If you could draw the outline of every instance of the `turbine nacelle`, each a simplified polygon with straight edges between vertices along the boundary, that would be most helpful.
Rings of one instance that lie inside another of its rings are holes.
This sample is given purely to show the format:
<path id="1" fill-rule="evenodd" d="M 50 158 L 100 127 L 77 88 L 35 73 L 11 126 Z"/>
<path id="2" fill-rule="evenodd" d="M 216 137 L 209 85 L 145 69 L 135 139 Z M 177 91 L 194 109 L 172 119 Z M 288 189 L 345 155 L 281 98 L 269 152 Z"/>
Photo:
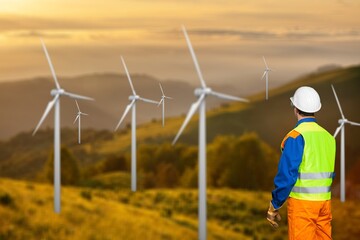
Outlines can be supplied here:
<path id="1" fill-rule="evenodd" d="M 138 95 L 130 95 L 129 98 L 130 101 L 137 100 L 141 99 L 140 98 L 140 96 Z"/>
<path id="2" fill-rule="evenodd" d="M 87 114 L 82 112 L 78 112 L 77 115 L 89 115 Z"/>
<path id="3" fill-rule="evenodd" d="M 208 95 L 212 93 L 212 89 L 207 87 L 205 88 L 196 88 L 194 92 L 195 96 L 200 97 L 198 96 L 204 95 L 202 94 Z"/>
<path id="4" fill-rule="evenodd" d="M 348 119 L 339 119 L 338 122 L 340 124 L 347 123 L 348 121 Z"/>
<path id="5" fill-rule="evenodd" d="M 52 89 L 50 93 L 51 96 L 62 95 L 66 92 L 65 91 L 64 89 Z"/>

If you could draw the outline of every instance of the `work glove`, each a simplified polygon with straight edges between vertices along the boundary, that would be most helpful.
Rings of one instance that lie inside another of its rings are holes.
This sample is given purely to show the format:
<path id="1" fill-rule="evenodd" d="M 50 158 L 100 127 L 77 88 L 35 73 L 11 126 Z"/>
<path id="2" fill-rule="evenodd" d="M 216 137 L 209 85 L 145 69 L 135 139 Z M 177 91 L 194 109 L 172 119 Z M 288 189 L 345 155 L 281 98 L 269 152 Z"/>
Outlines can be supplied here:
<path id="1" fill-rule="evenodd" d="M 274 208 L 270 200 L 270 205 L 267 214 L 267 219 L 273 228 L 276 229 L 279 227 L 278 223 L 281 219 L 281 217 L 278 210 Z"/>

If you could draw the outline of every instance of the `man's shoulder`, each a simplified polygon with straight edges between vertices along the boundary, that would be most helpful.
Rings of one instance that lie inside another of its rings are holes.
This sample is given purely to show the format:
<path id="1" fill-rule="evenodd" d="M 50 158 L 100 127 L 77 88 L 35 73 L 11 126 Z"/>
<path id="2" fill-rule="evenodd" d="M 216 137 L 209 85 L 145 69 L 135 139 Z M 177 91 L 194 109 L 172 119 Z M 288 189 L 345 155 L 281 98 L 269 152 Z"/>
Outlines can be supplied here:
<path id="1" fill-rule="evenodd" d="M 285 138 L 289 138 L 289 137 L 293 138 L 297 138 L 300 134 L 301 136 L 300 132 L 299 132 L 295 129 L 291 130 L 285 137 Z"/>
<path id="2" fill-rule="evenodd" d="M 290 138 L 295 139 L 299 137 L 300 136 L 301 136 L 300 132 L 299 132 L 295 129 L 294 129 L 290 131 L 284 138 L 281 144 L 281 148 L 283 149 L 286 141 L 287 140 Z"/>

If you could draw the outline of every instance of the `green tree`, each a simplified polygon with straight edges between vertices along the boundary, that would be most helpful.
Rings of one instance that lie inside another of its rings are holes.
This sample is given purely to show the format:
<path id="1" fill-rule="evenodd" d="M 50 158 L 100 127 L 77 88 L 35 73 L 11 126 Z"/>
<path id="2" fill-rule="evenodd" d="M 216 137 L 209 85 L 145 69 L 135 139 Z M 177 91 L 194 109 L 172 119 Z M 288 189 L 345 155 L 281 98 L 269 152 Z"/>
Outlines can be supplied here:
<path id="1" fill-rule="evenodd" d="M 73 155 L 71 153 L 68 148 L 64 147 L 61 147 L 61 184 L 66 185 L 73 185 L 78 183 L 80 179 L 80 174 L 79 167 L 77 161 Z M 49 182 L 53 183 L 54 165 L 54 154 L 52 151 L 45 165 L 45 170 L 44 168 L 46 178 Z"/>
<path id="2" fill-rule="evenodd" d="M 109 156 L 106 159 L 102 164 L 102 172 L 106 172 L 121 171 L 126 171 L 130 168 L 128 168 L 126 158 L 122 155 L 120 156 L 113 154 Z"/>
<path id="3" fill-rule="evenodd" d="M 137 156 L 138 161 L 137 164 L 139 170 L 143 170 L 145 173 L 148 172 L 154 172 L 156 171 L 157 159 L 155 158 L 155 154 L 156 148 L 159 146 L 155 145 L 152 145 L 148 144 L 146 145 L 140 145 L 139 148 Z"/>
<path id="4" fill-rule="evenodd" d="M 273 178 L 275 174 L 277 164 L 278 156 L 275 151 L 264 142 L 254 133 L 248 133 L 239 137 L 229 136 L 218 136 L 210 145 L 208 155 L 208 166 L 209 184 L 213 186 L 220 187 L 242 188 L 249 189 L 260 189 L 267 190 L 271 188 L 273 184 Z"/>
<path id="5" fill-rule="evenodd" d="M 221 135 L 216 137 L 212 143 L 208 145 L 207 152 L 207 166 L 208 164 L 207 173 L 208 175 L 207 180 L 209 185 L 215 187 L 224 186 L 224 184 L 219 182 L 222 175 L 224 175 L 224 172 L 228 170 L 231 159 L 231 154 L 233 150 L 233 143 L 235 143 L 236 139 L 234 136 L 225 135 Z"/>
<path id="6" fill-rule="evenodd" d="M 156 186 L 160 188 L 165 188 L 167 187 L 172 188 L 177 186 L 179 181 L 179 173 L 176 167 L 171 163 L 160 163 L 157 168 L 156 179 Z"/>
<path id="7" fill-rule="evenodd" d="M 197 188 L 198 184 L 198 165 L 196 165 L 196 166 L 192 168 L 190 167 L 186 169 L 180 179 L 180 186 L 186 188 Z"/>

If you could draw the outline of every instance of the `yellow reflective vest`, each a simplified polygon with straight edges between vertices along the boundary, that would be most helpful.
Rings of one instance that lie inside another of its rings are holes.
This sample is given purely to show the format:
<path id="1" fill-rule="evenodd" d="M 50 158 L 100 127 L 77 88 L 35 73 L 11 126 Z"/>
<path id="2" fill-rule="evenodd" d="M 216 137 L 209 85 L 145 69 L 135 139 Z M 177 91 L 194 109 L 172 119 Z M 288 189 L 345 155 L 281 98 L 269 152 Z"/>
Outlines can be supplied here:
<path id="1" fill-rule="evenodd" d="M 299 167 L 299 173 L 298 178 L 290 194 L 290 197 L 305 200 L 322 201 L 331 199 L 331 186 L 334 174 L 336 144 L 333 136 L 315 122 L 303 122 L 297 126 L 294 130 L 300 133 L 303 137 L 305 141 L 302 161 Z"/>

